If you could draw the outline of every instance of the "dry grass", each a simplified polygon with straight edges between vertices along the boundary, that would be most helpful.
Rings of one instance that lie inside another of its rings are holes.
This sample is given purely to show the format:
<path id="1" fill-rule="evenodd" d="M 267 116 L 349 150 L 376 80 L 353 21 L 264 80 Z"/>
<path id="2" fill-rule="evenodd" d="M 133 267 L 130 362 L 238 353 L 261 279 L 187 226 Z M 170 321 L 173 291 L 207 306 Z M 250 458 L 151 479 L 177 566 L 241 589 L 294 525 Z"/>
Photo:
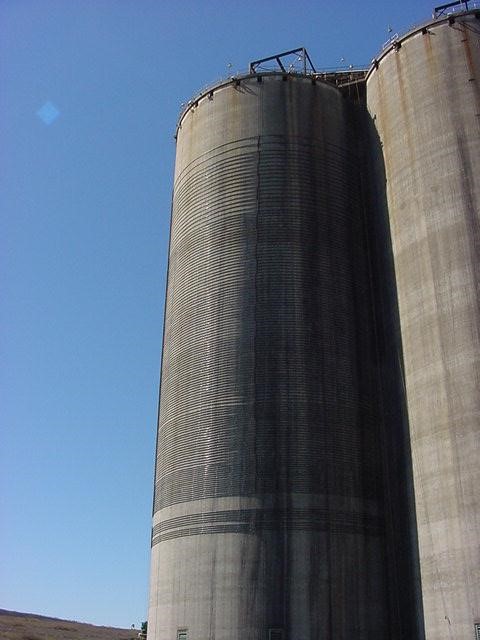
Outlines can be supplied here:
<path id="1" fill-rule="evenodd" d="M 31 614 L 8 611 L 0 609 L 0 639 L 5 640 L 137 640 L 138 630 L 103 627 L 72 621 L 68 621 Z"/>

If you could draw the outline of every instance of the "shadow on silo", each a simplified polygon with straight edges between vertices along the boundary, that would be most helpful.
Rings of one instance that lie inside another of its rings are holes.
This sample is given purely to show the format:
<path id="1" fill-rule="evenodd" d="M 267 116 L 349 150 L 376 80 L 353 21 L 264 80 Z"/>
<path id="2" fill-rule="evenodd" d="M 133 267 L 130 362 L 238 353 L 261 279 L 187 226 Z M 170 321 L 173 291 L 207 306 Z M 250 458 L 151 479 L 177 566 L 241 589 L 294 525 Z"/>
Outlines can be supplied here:
<path id="1" fill-rule="evenodd" d="M 370 254 L 372 297 L 374 301 L 379 376 L 383 441 L 382 445 L 385 477 L 384 493 L 387 536 L 388 576 L 390 607 L 393 619 L 391 627 L 392 639 L 405 640 L 425 638 L 413 476 L 405 383 L 396 284 L 386 192 L 386 175 L 382 147 L 374 122 L 364 107 L 352 106 L 352 120 L 358 128 L 352 135 L 358 142 L 361 186 L 365 207 L 365 232 Z"/>

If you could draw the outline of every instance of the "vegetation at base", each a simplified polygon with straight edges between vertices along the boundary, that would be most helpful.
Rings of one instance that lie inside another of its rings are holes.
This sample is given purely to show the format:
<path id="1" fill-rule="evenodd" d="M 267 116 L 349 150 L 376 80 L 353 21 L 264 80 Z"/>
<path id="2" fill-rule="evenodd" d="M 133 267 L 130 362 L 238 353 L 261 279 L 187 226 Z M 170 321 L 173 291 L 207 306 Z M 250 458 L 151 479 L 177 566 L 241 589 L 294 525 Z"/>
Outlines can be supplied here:
<path id="1" fill-rule="evenodd" d="M 9 611 L 0 609 L 0 639 L 5 640 L 139 640 L 139 631 L 133 628 L 124 629 L 100 626 L 31 614 Z M 141 627 L 143 632 L 143 626 L 147 623 L 142 623 Z"/>

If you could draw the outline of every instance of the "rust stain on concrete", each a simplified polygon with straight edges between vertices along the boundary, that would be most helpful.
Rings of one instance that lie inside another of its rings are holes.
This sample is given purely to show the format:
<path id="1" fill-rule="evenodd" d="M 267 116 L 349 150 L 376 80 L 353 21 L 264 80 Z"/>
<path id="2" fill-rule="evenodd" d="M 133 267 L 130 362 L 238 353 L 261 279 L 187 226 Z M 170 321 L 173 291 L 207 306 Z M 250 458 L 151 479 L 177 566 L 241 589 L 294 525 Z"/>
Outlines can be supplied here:
<path id="1" fill-rule="evenodd" d="M 405 55 L 402 49 L 401 49 L 394 53 L 395 59 L 396 74 L 398 81 L 400 104 L 400 106 L 404 122 L 405 132 L 405 137 L 411 164 L 415 161 L 415 155 L 414 146 L 412 138 L 412 128 L 410 125 L 410 112 L 408 104 L 408 90 L 406 86 L 405 74 L 404 67 L 402 63 L 402 56 Z M 407 63 L 407 74 L 408 72 L 408 65 Z"/>
<path id="2" fill-rule="evenodd" d="M 479 79 L 472 50 L 471 33 L 468 24 L 462 23 L 461 27 L 464 37 L 462 40 L 469 73 L 469 81 L 472 85 L 478 114 L 480 111 L 480 94 Z M 480 47 L 480 41 L 476 43 Z"/>

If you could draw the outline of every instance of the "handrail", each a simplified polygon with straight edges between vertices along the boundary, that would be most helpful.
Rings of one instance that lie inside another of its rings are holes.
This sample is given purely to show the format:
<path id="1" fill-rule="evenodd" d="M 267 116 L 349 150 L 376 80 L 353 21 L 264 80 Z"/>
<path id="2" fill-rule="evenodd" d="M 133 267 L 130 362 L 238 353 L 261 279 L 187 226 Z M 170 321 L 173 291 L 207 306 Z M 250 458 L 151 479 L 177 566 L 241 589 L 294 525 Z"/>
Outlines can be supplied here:
<path id="1" fill-rule="evenodd" d="M 462 11 L 468 11 L 471 4 L 473 9 L 478 6 L 478 2 L 470 0 L 455 0 L 455 1 L 440 5 L 434 8 L 433 17 L 435 19 L 444 15 L 447 15 L 453 12 Z M 453 11 L 448 11 L 450 9 Z"/>

